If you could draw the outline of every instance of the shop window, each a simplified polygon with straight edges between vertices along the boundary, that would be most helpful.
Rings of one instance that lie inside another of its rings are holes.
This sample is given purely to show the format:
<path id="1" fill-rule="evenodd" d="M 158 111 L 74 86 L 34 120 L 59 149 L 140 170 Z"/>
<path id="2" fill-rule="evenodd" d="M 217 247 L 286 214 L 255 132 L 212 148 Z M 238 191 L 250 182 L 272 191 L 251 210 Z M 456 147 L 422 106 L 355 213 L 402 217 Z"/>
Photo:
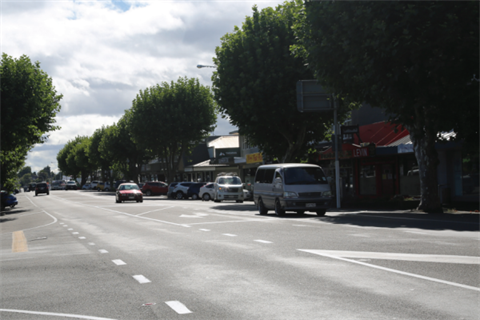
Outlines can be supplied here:
<path id="1" fill-rule="evenodd" d="M 376 195 L 376 169 L 375 165 L 365 165 L 361 167 L 360 172 L 360 177 L 359 182 L 360 190 L 359 190 L 361 195 Z"/>
<path id="2" fill-rule="evenodd" d="M 399 178 L 400 194 L 410 196 L 415 196 L 421 194 L 420 185 L 419 170 L 416 158 L 413 154 L 406 156 L 402 158 L 400 162 L 399 173 Z"/>

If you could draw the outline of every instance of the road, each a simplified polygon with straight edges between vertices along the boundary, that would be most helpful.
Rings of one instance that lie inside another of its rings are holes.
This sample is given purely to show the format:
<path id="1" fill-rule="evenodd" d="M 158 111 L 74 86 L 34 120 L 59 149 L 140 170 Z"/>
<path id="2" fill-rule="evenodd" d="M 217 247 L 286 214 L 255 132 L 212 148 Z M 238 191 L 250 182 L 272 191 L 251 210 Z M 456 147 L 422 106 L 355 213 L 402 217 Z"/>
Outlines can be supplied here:
<path id="1" fill-rule="evenodd" d="M 480 319 L 480 244 L 478 214 L 456 214 L 435 216 L 403 212 L 345 211 L 330 209 L 325 216 L 288 214 L 284 217 L 277 217 L 271 212 L 265 216 L 260 216 L 251 201 L 242 204 L 224 202 L 220 203 L 186 200 L 169 200 L 162 196 L 145 197 L 143 203 L 115 203 L 114 194 L 88 191 L 51 191 L 50 195 L 18 194 L 19 205 L 0 218 L 1 244 L 0 264 L 1 280 L 0 319 L 302 319 Z"/>

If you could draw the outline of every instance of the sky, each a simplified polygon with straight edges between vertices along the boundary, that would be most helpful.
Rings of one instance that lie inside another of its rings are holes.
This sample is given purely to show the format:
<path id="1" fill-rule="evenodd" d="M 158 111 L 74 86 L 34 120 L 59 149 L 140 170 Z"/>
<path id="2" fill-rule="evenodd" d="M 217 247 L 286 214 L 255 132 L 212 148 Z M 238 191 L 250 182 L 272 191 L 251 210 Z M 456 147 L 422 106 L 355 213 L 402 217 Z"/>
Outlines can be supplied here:
<path id="1" fill-rule="evenodd" d="M 55 119 L 61 129 L 50 133 L 47 143 L 36 145 L 28 154 L 25 165 L 37 172 L 47 166 L 58 173 L 56 155 L 67 142 L 77 136 L 90 136 L 101 126 L 116 123 L 132 103 L 139 91 L 163 82 L 175 81 L 180 77 L 198 78 L 201 84 L 211 87 L 212 68 L 197 68 L 197 64 L 212 65 L 216 47 L 221 45 L 221 36 L 234 31 L 234 26 L 240 27 L 246 16 L 252 16 L 252 6 L 256 5 L 260 8 L 275 7 L 285 1 L 273 0 L 243 1 L 214 0 L 194 1 L 175 1 L 153 0 L 149 1 L 77 0 L 0 0 L 1 52 L 15 58 L 26 55 L 33 61 L 39 61 L 42 69 L 51 77 L 57 93 L 62 94 L 61 109 Z M 237 129 L 226 120 L 218 117 L 214 135 L 224 135 Z"/>

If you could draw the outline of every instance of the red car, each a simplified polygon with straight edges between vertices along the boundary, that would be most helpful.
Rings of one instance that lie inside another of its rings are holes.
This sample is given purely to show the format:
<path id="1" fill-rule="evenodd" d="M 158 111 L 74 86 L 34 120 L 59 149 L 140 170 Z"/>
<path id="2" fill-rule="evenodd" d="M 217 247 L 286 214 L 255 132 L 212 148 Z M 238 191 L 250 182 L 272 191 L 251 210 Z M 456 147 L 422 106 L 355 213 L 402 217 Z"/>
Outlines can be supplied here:
<path id="1" fill-rule="evenodd" d="M 116 191 L 116 203 L 120 203 L 124 201 L 130 201 L 143 202 L 143 194 L 136 183 L 124 183 L 119 185 Z"/>
<path id="2" fill-rule="evenodd" d="M 168 186 L 169 185 L 164 182 L 160 181 L 154 181 L 150 182 L 145 182 L 141 189 L 141 190 L 144 194 L 148 196 L 155 195 L 167 195 L 168 190 Z"/>

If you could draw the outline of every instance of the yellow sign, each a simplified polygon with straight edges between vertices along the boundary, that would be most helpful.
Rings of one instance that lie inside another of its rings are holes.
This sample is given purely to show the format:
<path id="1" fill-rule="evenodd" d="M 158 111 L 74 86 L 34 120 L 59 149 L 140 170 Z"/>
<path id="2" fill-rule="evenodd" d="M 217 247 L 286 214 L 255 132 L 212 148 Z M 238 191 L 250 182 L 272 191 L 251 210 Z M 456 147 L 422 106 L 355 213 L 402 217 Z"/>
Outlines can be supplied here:
<path id="1" fill-rule="evenodd" d="M 264 162 L 263 161 L 262 153 L 252 153 L 254 154 L 250 154 L 246 155 L 246 163 L 248 164 L 260 162 Z"/>

